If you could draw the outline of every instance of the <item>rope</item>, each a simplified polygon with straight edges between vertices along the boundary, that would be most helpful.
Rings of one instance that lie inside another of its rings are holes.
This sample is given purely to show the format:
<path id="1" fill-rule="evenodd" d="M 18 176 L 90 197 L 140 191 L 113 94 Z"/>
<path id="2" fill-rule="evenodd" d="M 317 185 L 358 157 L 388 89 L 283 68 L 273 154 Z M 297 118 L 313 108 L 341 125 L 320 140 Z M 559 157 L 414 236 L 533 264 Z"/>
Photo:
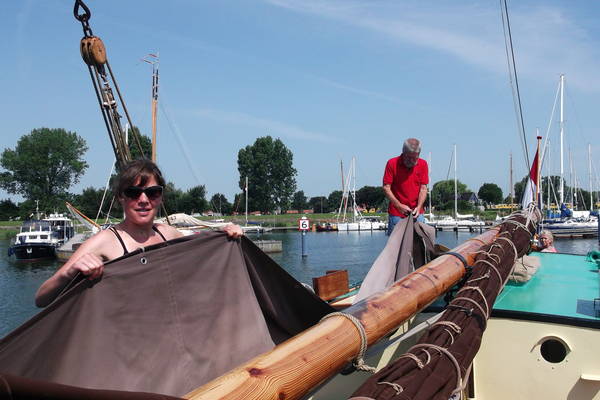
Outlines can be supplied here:
<path id="1" fill-rule="evenodd" d="M 451 394 L 454 394 L 462 390 L 463 383 L 461 371 L 460 366 L 458 362 L 454 356 L 446 349 L 440 346 L 435 345 L 431 344 L 418 344 L 410 348 L 409 352 L 414 349 L 420 348 L 427 347 L 431 348 L 447 356 L 455 367 L 457 375 L 457 382 L 455 388 Z"/>
<path id="2" fill-rule="evenodd" d="M 487 251 L 481 250 L 478 251 L 473 253 L 474 254 L 482 254 L 491 258 L 494 257 L 498 258 L 497 259 L 496 263 L 500 263 L 501 259 L 500 256 L 496 255 L 497 254 L 492 254 L 489 252 L 491 249 Z"/>
<path id="3" fill-rule="evenodd" d="M 469 302 L 473 304 L 480 310 L 483 317 L 485 317 L 485 320 L 487 324 L 487 322 L 488 316 L 485 311 L 481 306 L 481 305 L 474 300 L 470 298 L 466 297 L 458 297 L 453 300 L 454 301 L 461 300 Z"/>
<path id="4" fill-rule="evenodd" d="M 479 260 L 475 263 L 479 262 L 487 264 L 496 274 L 498 277 L 500 286 L 498 294 L 502 289 L 502 282 L 504 281 L 502 278 L 500 273 L 497 268 L 493 264 L 486 260 L 482 259 L 483 260 Z"/>
<path id="5" fill-rule="evenodd" d="M 377 384 L 385 385 L 389 385 L 390 386 L 396 391 L 396 395 L 398 395 L 404 391 L 403 387 L 400 385 L 396 383 L 384 381 L 380 381 L 382 382 L 377 382 Z"/>
<path id="6" fill-rule="evenodd" d="M 498 237 L 497 240 L 503 240 L 507 242 L 511 245 L 512 248 L 514 253 L 514 257 L 513 264 L 515 263 L 518 257 L 518 253 L 515 244 L 510 239 L 502 237 Z"/>
<path id="7" fill-rule="evenodd" d="M 484 294 L 481 289 L 481 288 L 474 286 L 468 286 L 460 289 L 457 293 L 457 294 L 462 292 L 463 291 L 469 290 L 474 291 L 480 294 L 483 300 L 486 310 L 485 315 L 487 320 L 489 318 L 490 310 L 490 308 L 486 298 Z"/>
<path id="8" fill-rule="evenodd" d="M 365 363 L 363 358 L 366 352 L 368 343 L 367 338 L 366 332 L 360 320 L 353 315 L 341 312 L 335 312 L 327 315 L 323 317 L 320 321 L 321 322 L 329 318 L 336 316 L 341 316 L 348 319 L 355 326 L 359 333 L 361 343 L 359 351 L 354 360 L 352 364 L 356 369 L 372 373 L 376 373 L 376 368 L 370 366 Z"/>

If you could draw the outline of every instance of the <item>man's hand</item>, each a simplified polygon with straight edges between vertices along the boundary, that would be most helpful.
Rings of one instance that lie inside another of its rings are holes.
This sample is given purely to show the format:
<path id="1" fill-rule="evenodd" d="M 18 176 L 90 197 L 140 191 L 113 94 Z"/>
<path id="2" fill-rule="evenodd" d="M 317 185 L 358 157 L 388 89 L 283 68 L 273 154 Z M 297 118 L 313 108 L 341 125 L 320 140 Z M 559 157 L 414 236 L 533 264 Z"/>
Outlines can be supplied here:
<path id="1" fill-rule="evenodd" d="M 408 216 L 412 211 L 409 207 L 399 202 L 398 203 L 396 206 L 397 209 L 403 214 Z"/>
<path id="2" fill-rule="evenodd" d="M 412 210 L 412 214 L 413 218 L 417 218 L 419 215 L 419 207 L 416 207 L 416 208 Z"/>

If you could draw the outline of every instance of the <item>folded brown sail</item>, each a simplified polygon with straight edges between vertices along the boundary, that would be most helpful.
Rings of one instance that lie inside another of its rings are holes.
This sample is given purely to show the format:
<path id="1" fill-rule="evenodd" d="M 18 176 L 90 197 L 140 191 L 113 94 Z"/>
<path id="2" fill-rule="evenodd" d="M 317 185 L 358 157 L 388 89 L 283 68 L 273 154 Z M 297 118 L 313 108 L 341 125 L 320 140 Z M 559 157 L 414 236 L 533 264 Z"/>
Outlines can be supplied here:
<path id="1" fill-rule="evenodd" d="M 479 252 L 473 264 L 472 273 L 457 292 L 440 319 L 425 333 L 418 343 L 396 361 L 381 370 L 370 378 L 352 395 L 351 400 L 392 400 L 448 400 L 450 396 L 463 390 L 470 371 L 472 361 L 480 346 L 481 338 L 495 300 L 512 271 L 516 258 L 523 255 L 529 248 L 530 238 L 535 229 L 538 216 L 519 214 L 503 223 L 497 236 L 491 245 L 487 245 Z"/>
<path id="2" fill-rule="evenodd" d="M 84 388 L 139 391 L 179 396 L 218 376 L 318 322 L 320 318 L 332 311 L 331 307 L 307 290 L 246 238 L 231 240 L 222 233 L 204 233 L 153 246 L 107 264 L 102 278 L 96 282 L 80 280 L 40 313 L 0 341 L 0 373 Z"/>

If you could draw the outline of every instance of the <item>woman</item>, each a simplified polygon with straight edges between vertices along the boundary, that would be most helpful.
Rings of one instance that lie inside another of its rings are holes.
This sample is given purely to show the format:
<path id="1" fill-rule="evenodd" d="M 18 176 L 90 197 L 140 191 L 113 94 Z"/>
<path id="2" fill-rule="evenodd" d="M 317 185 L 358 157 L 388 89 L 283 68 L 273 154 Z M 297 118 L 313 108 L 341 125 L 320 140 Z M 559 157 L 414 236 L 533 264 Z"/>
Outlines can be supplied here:
<path id="1" fill-rule="evenodd" d="M 122 170 L 117 181 L 114 191 L 124 211 L 125 217 L 123 221 L 109 229 L 100 232 L 84 242 L 63 266 L 50 278 L 41 285 L 36 294 L 36 306 L 41 307 L 46 306 L 55 298 L 65 285 L 69 282 L 80 272 L 91 280 L 99 278 L 103 272 L 104 263 L 142 247 L 148 246 L 183 236 L 177 229 L 165 224 L 155 224 L 154 220 L 162 202 L 162 197 L 165 181 L 159 169 L 152 161 L 144 159 L 131 162 Z M 230 238 L 239 238 L 243 233 L 238 225 L 231 224 L 223 228 Z"/>
<path id="2" fill-rule="evenodd" d="M 555 253 L 558 251 L 554 248 L 553 243 L 553 234 L 548 230 L 543 230 L 540 234 L 539 241 L 540 239 L 540 245 L 539 247 L 541 252 L 550 252 Z"/>

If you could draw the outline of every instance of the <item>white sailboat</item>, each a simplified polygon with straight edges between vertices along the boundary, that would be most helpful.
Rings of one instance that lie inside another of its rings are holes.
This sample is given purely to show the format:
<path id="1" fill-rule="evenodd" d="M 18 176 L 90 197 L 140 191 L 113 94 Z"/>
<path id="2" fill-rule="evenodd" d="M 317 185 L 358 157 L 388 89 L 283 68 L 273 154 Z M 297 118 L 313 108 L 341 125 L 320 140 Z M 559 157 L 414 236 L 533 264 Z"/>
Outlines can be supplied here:
<path id="1" fill-rule="evenodd" d="M 387 229 L 387 224 L 380 220 L 379 216 L 363 216 L 356 203 L 356 177 L 355 166 L 356 162 L 353 156 L 345 183 L 342 197 L 336 218 L 337 222 L 338 231 L 364 231 L 383 230 Z M 350 190 L 350 183 L 352 180 L 352 190 Z M 347 209 L 350 205 L 350 210 Z"/>
<path id="2" fill-rule="evenodd" d="M 457 203 L 458 205 L 457 178 L 457 149 L 455 143 L 453 152 L 454 166 L 454 217 L 450 216 L 446 216 L 429 224 L 433 226 L 438 230 L 452 230 L 456 231 L 461 230 L 467 231 L 482 230 L 485 225 L 483 221 L 476 220 L 474 214 L 466 214 L 462 215 L 458 213 Z"/>

